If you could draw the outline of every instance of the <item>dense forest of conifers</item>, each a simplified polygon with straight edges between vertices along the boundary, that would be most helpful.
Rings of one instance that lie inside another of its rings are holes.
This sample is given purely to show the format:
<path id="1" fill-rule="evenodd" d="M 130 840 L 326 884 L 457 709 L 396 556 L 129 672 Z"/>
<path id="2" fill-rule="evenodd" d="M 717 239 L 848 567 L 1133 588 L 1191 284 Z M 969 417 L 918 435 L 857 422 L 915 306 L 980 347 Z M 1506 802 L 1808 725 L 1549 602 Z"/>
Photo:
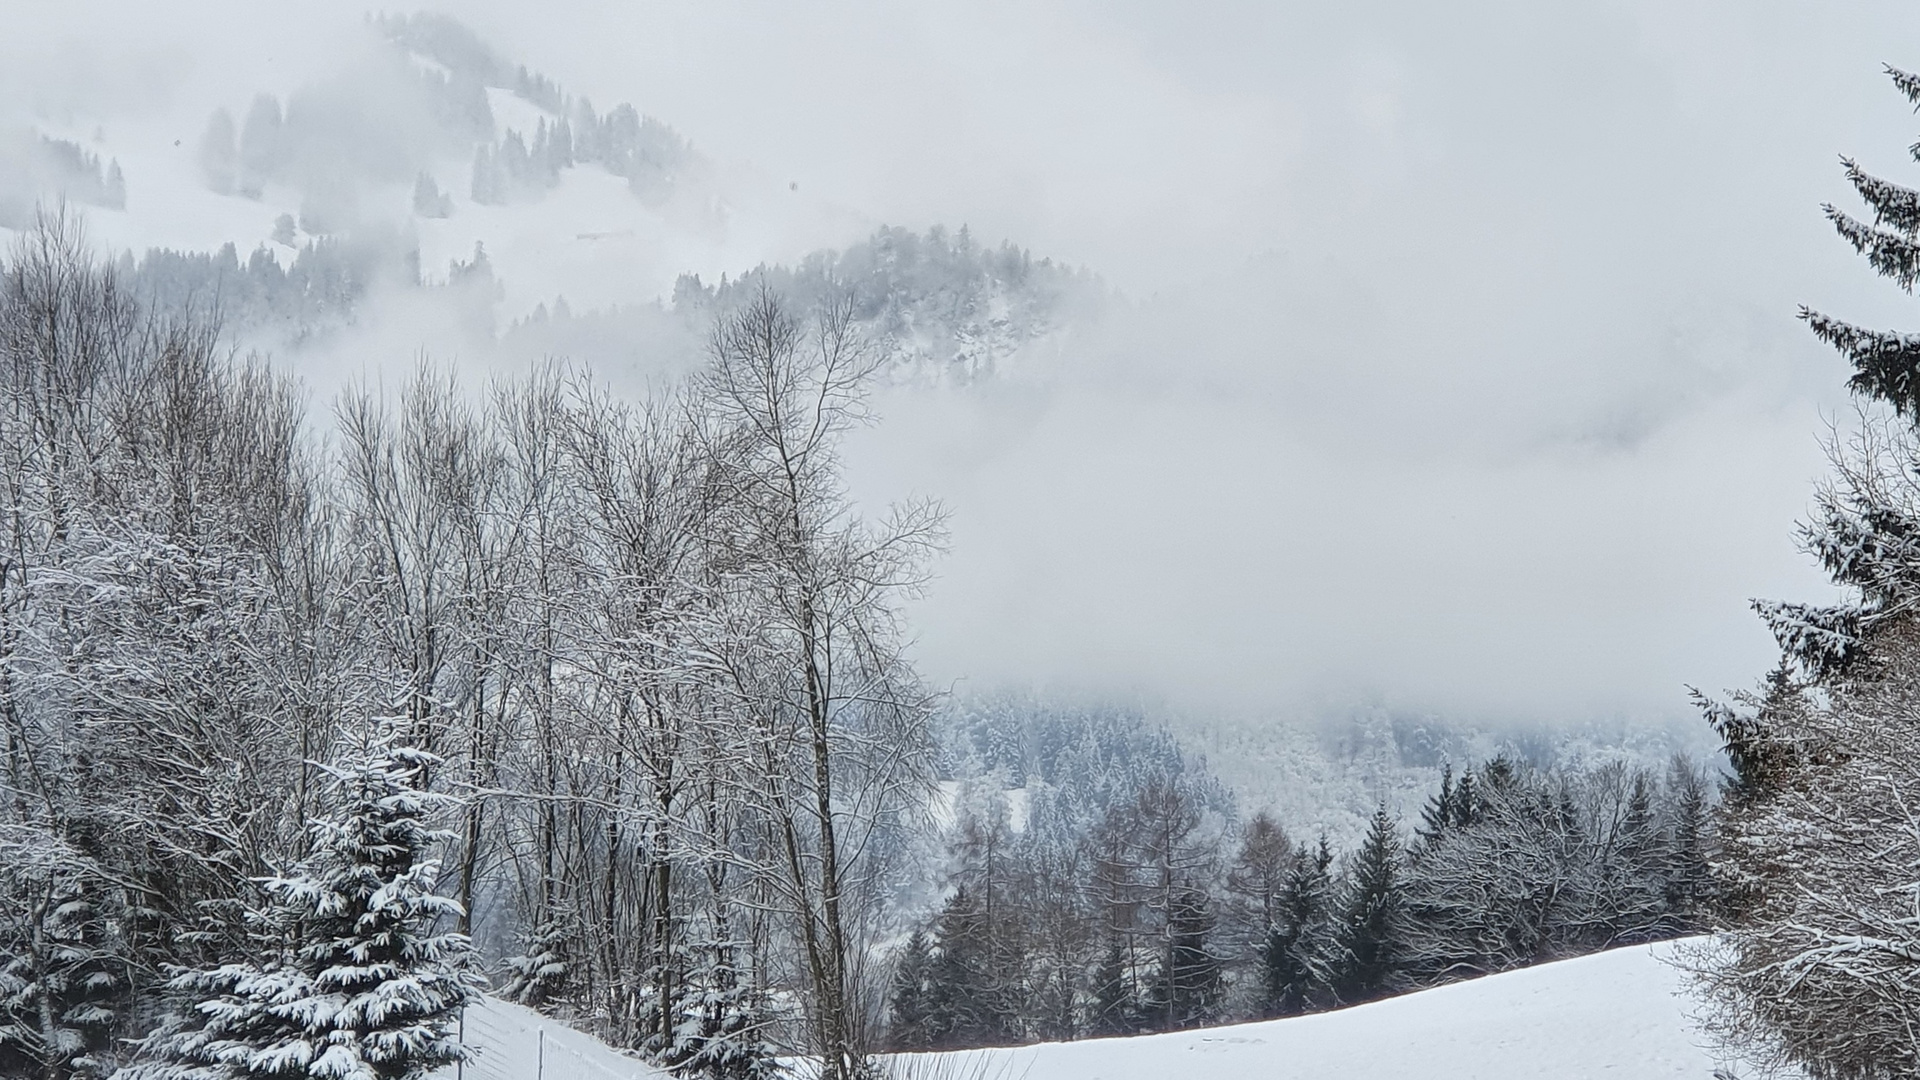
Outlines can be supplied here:
<path id="1" fill-rule="evenodd" d="M 1576 770 L 1537 770 L 1500 756 L 1455 777 L 1449 770 L 1410 833 L 1381 809 L 1356 850 L 1335 853 L 1324 837 L 1301 843 L 1263 812 L 1239 822 L 1225 816 L 1205 777 L 1174 755 L 1113 763 L 1099 792 L 1082 782 L 1029 783 L 1022 821 L 1014 821 L 1005 795 L 988 787 L 947 830 L 951 891 L 898 951 L 890 985 L 888 1045 L 896 1049 L 940 1049 L 1182 1029 L 1219 1022 L 1296 1015 L 1622 944 L 1679 936 L 1704 927 L 1717 891 L 1708 873 L 1714 788 L 1692 765 L 1677 759 L 1664 775 L 1619 764 Z"/>

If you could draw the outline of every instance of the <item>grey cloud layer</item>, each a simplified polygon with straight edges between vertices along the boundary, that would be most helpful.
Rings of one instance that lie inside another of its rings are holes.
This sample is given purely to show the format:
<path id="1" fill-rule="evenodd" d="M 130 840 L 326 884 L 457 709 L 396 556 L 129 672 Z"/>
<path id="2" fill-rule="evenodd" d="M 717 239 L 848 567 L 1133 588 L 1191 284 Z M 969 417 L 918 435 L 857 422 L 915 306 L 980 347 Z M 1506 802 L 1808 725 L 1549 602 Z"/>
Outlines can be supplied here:
<path id="1" fill-rule="evenodd" d="M 1301 706 L 1373 695 L 1407 708 L 1562 717 L 1686 713 L 1681 683 L 1741 684 L 1766 666 L 1771 646 L 1743 606 L 1749 595 L 1809 595 L 1822 587 L 1789 538 L 1820 465 L 1815 437 L 1844 372 L 1791 318 L 1803 301 L 1876 325 L 1920 322 L 1827 232 L 1817 203 L 1846 197 L 1835 154 L 1899 176 L 1918 123 L 1877 74 L 1880 62 L 1920 65 L 1920 13 L 1901 3 L 1334 4 L 1213 3 L 617 4 L 580 0 L 538 7 L 474 1 L 449 8 L 507 51 L 601 101 L 634 100 L 722 160 L 747 160 L 873 222 L 958 224 L 1099 270 L 1131 297 L 1132 309 L 1063 343 L 1042 374 L 962 394 L 888 396 L 889 420 L 853 447 L 859 488 L 874 500 L 914 490 L 949 497 L 956 548 L 920 612 L 925 661 L 942 678 L 1131 682 L 1196 699 Z M 188 98 L 216 89 L 230 101 L 318 62 L 359 10 L 311 4 L 271 20 L 238 5 L 162 14 L 101 3 L 31 16 L 33 46 L 0 46 L 0 94 L 132 105 L 144 94 Z"/>

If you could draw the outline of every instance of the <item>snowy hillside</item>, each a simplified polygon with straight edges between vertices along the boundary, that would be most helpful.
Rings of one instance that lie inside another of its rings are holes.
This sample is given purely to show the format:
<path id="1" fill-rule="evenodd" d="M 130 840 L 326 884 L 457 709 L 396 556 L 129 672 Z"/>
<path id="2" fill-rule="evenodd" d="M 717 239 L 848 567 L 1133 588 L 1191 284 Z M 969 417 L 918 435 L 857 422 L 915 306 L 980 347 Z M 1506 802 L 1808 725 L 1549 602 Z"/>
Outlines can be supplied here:
<path id="1" fill-rule="evenodd" d="M 843 288 L 855 295 L 869 333 L 919 379 L 969 381 L 998 371 L 1015 353 L 1068 320 L 1069 301 L 1100 292 L 1095 279 L 1006 244 L 975 242 L 965 229 L 894 229 L 739 161 L 713 161 L 673 127 L 630 103 L 598 106 L 508 59 L 451 18 L 419 15 L 371 20 L 353 51 L 313 58 L 320 76 L 257 87 L 251 101 L 181 98 L 163 114 L 51 110 L 0 101 L 0 251 L 33 224 L 37 210 L 67 206 L 141 299 L 174 310 L 217 310 L 229 339 L 291 359 L 309 377 L 341 359 L 368 373 L 426 354 L 511 371 L 548 356 L 568 356 L 628 385 L 697 362 L 707 325 L 743 272 L 766 269 L 780 290 L 806 301 Z"/>
<path id="2" fill-rule="evenodd" d="M 1730 1065 L 1706 1051 L 1682 993 L 1685 976 L 1668 962 L 1674 945 L 1627 948 L 1461 983 L 1332 1013 L 1168 1034 L 896 1058 L 892 1064 L 901 1077 L 977 1077 L 983 1080 L 1158 1080 L 1189 1076 L 1217 1080 L 1301 1080 L 1421 1077 L 1425 1080 L 1515 1080 L 1617 1077 L 1639 1080 L 1708 1080 Z M 463 1069 L 470 1080 L 646 1080 L 664 1075 L 530 1010 L 489 999 L 467 1013 L 465 1037 L 474 1056 Z"/>
<path id="3" fill-rule="evenodd" d="M 1493 976 L 1331 1013 L 1177 1033 L 926 1056 L 902 1073 L 1038 1080 L 1166 1080 L 1178 1077 L 1205 1077 L 1209 1080 L 1313 1080 L 1335 1077 L 1363 1080 L 1415 1077 L 1431 1080 L 1575 1080 L 1592 1077 L 1709 1079 L 1728 1065 L 1707 1052 L 1681 993 L 1684 975 L 1668 963 L 1673 945 L 1627 948 Z"/>

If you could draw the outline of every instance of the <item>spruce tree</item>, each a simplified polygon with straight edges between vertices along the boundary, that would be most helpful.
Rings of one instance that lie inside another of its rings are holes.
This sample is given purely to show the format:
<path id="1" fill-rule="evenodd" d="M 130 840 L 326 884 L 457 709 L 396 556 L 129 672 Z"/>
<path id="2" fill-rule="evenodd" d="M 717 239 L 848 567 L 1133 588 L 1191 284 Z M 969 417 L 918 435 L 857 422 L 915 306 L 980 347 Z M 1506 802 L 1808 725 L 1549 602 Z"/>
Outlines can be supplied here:
<path id="1" fill-rule="evenodd" d="M 948 902 L 937 921 L 926 999 L 929 1044 L 936 1049 L 955 1049 L 1005 1044 L 1013 1040 L 1017 1015 L 1005 987 L 995 978 L 990 962 L 991 948 L 984 911 L 971 892 L 963 887 Z"/>
<path id="2" fill-rule="evenodd" d="M 1139 1020 L 1126 943 L 1120 933 L 1109 930 L 1106 946 L 1094 971 L 1090 1029 L 1093 1034 L 1104 1036 L 1132 1034 L 1138 1030 Z"/>
<path id="3" fill-rule="evenodd" d="M 1720 821 L 1724 855 L 1715 865 L 1734 925 L 1702 968 L 1719 1008 L 1714 1015 L 1719 1032 L 1753 1058 L 1821 1077 L 1910 1076 L 1920 1072 L 1913 957 L 1920 954 L 1912 907 L 1920 846 L 1909 815 L 1920 794 L 1920 623 L 1920 379 L 1920 334 L 1871 329 L 1805 308 L 1800 317 L 1854 367 L 1848 385 L 1863 406 L 1859 432 L 1828 447 L 1835 475 L 1816 492 L 1812 519 L 1801 526 L 1799 539 L 1843 593 L 1837 603 L 1757 602 L 1788 663 L 1738 710 L 1706 702 L 1708 719 L 1722 736 L 1736 770 Z M 1883 179 L 1842 158 L 1843 174 L 1872 214 L 1865 220 L 1828 204 L 1824 212 L 1842 238 L 1879 272 L 1911 295 L 1920 278 L 1920 190 Z M 1920 76 L 1889 68 L 1894 85 L 1912 106 L 1920 107 Z"/>
<path id="4" fill-rule="evenodd" d="M 1708 914 L 1723 900 L 1713 881 L 1710 866 L 1711 809 L 1705 778 L 1690 764 L 1677 757 L 1669 768 L 1669 800 L 1659 838 L 1660 869 L 1666 907 L 1672 916 L 1676 932 L 1693 932 L 1705 927 Z"/>
<path id="5" fill-rule="evenodd" d="M 926 934 L 916 929 L 901 950 L 891 982 L 889 998 L 889 1049 L 895 1052 L 925 1050 L 932 1046 L 932 1034 L 930 1029 L 929 996 L 933 957 Z"/>
<path id="6" fill-rule="evenodd" d="M 1352 1004 L 1384 996 L 1401 989 L 1406 937 L 1405 889 L 1402 877 L 1402 849 L 1397 827 L 1383 806 L 1373 815 L 1367 834 L 1348 871 L 1345 895 L 1336 929 L 1333 990 L 1341 1004 Z"/>
<path id="7" fill-rule="evenodd" d="M 1477 790 L 1474 773 L 1466 769 L 1452 791 L 1450 825 L 1463 828 L 1473 826 L 1479 819 L 1482 808 L 1481 796 Z"/>
<path id="8" fill-rule="evenodd" d="M 210 969 L 181 972 L 169 985 L 191 1005 L 189 1025 L 158 1040 L 157 1057 L 169 1066 L 144 1072 L 144 1076 L 223 1080 L 329 1077 L 344 1080 L 413 1080 L 463 1057 L 454 1032 L 459 1013 L 474 995 L 464 971 L 470 948 L 463 935 L 434 932 L 438 920 L 459 917 L 459 905 L 431 891 L 439 864 L 427 854 L 436 837 L 425 824 L 433 798 L 415 787 L 438 758 L 402 743 L 395 726 L 387 726 L 347 763 L 330 769 L 336 810 L 312 827 L 312 853 L 291 876 L 265 880 L 268 903 L 258 917 L 262 955 Z"/>
<path id="9" fill-rule="evenodd" d="M 103 196 L 103 205 L 110 209 L 122 210 L 126 208 L 127 189 L 124 172 L 117 159 L 110 160 L 105 176 Z"/>
<path id="10" fill-rule="evenodd" d="M 417 177 L 412 197 L 413 210 L 416 215 L 427 218 L 447 218 L 451 212 L 450 198 L 440 190 L 431 175 L 423 171 Z"/>
<path id="11" fill-rule="evenodd" d="M 1167 916 L 1168 951 L 1155 972 L 1147 1004 L 1147 1013 L 1162 1030 L 1179 1030 L 1203 1025 L 1213 1019 L 1221 991 L 1221 961 L 1209 950 L 1215 922 L 1209 898 L 1204 891 L 1194 888 L 1180 889 Z"/>
<path id="12" fill-rule="evenodd" d="M 68 844 L 33 828 L 0 829 L 0 1075 L 64 1080 L 102 1076 L 109 1071 L 111 1042 L 129 984 L 129 966 L 122 938 L 126 912 L 96 865 Z"/>
<path id="13" fill-rule="evenodd" d="M 1326 838 L 1322 835 L 1316 852 L 1311 853 L 1302 845 L 1284 886 L 1275 922 L 1262 951 L 1262 976 L 1268 1017 L 1299 1015 L 1320 1005 L 1330 986 L 1327 958 L 1330 945 L 1329 895 L 1332 854 Z"/>
<path id="14" fill-rule="evenodd" d="M 1839 463 L 1844 483 L 1819 493 L 1815 519 L 1802 527 L 1801 541 L 1850 597 L 1831 605 L 1755 602 L 1788 656 L 1813 676 L 1841 675 L 1861 657 L 1864 640 L 1874 629 L 1908 611 L 1920 593 L 1920 517 L 1899 485 L 1880 482 L 1869 460 Z M 1860 398 L 1887 407 L 1908 431 L 1920 423 L 1920 335 L 1869 329 L 1805 307 L 1800 313 L 1816 335 L 1844 355 L 1855 369 L 1847 385 Z M 1841 236 L 1880 273 L 1911 294 L 1920 276 L 1920 191 L 1873 176 L 1843 157 L 1845 176 L 1872 211 L 1872 221 L 1863 221 L 1830 204 L 1822 208 Z M 1920 76 L 1887 68 L 1899 91 L 1920 108 Z"/>
<path id="15" fill-rule="evenodd" d="M 1795 672 L 1796 657 L 1789 651 L 1766 677 L 1759 693 L 1736 694 L 1735 703 L 1746 707 L 1746 711 L 1708 698 L 1693 690 L 1693 700 L 1720 739 L 1733 773 L 1723 781 L 1723 795 L 1735 807 L 1757 802 L 1774 792 L 1795 768 L 1793 745 L 1774 736 L 1780 729 L 1791 724 L 1806 703 L 1803 693 L 1809 684 Z M 1797 658 L 1812 667 L 1817 659 Z"/>
<path id="16" fill-rule="evenodd" d="M 1463 824 L 1474 824 L 1485 814 L 1486 801 L 1512 789 L 1522 777 L 1521 768 L 1510 758 L 1503 753 L 1483 763 L 1479 772 L 1481 786 L 1485 788 L 1484 792 L 1476 794 L 1470 790 L 1462 804 Z"/>
<path id="17" fill-rule="evenodd" d="M 505 984 L 499 994 L 506 999 L 533 1008 L 541 1008 L 563 997 L 573 968 L 567 952 L 570 937 L 569 928 L 559 920 L 547 917 L 520 935 L 520 949 L 504 961 Z"/>
<path id="18" fill-rule="evenodd" d="M 217 109 L 212 115 L 199 144 L 199 162 L 204 183 L 209 190 L 222 195 L 230 194 L 234 187 L 238 162 L 234 123 L 231 115 L 226 109 Z"/>
<path id="19" fill-rule="evenodd" d="M 675 1023 L 670 1040 L 657 1040 L 648 1046 L 655 1060 L 680 1075 L 715 1080 L 768 1080 L 783 1073 L 777 1063 L 778 1050 L 769 1041 L 766 1033 L 771 1021 L 762 995 L 741 980 L 733 958 L 733 943 L 709 941 L 692 950 L 695 961 L 675 984 L 677 991 L 673 1011 Z"/>
<path id="20" fill-rule="evenodd" d="M 1442 778 L 1440 790 L 1428 799 L 1421 811 L 1421 824 L 1415 831 L 1417 836 L 1427 848 L 1437 847 L 1443 839 L 1447 828 L 1453 823 L 1456 815 L 1455 800 L 1455 787 L 1450 763 L 1443 764 Z"/>

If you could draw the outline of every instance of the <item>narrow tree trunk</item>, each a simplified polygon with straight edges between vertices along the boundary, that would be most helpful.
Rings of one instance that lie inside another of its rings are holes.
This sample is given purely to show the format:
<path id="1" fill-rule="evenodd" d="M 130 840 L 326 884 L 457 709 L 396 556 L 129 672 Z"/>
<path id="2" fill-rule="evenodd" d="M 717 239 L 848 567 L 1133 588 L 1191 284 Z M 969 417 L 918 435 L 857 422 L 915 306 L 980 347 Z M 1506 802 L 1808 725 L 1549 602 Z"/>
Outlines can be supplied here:
<path id="1" fill-rule="evenodd" d="M 803 600 L 802 616 L 805 669 L 820 846 L 819 886 L 821 894 L 825 960 L 821 990 L 825 1063 L 830 1080 L 854 1080 L 855 1066 L 860 1057 L 852 1032 L 846 968 L 848 952 L 842 912 L 842 885 L 832 802 L 832 774 L 828 706 L 816 652 L 812 603 Z"/>

